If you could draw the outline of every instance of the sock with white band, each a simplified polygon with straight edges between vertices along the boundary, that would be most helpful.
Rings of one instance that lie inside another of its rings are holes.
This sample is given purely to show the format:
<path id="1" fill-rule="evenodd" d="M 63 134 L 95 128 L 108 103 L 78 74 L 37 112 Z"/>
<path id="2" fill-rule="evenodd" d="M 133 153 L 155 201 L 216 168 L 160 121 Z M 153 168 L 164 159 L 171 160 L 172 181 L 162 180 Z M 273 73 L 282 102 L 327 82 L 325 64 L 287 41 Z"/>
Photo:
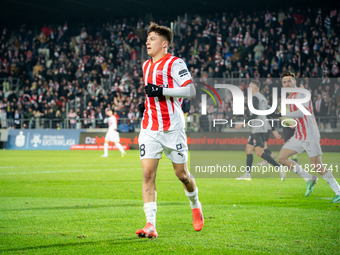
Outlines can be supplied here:
<path id="1" fill-rule="evenodd" d="M 340 187 L 338 183 L 334 178 L 334 177 L 331 172 L 328 171 L 326 174 L 322 175 L 323 178 L 329 185 L 335 193 L 336 195 L 340 195 Z"/>
<path id="2" fill-rule="evenodd" d="M 297 165 L 296 166 L 295 165 L 291 171 L 301 176 L 306 182 L 312 179 L 313 177 L 314 176 L 310 174 L 306 171 L 301 167 L 301 166 Z"/>
<path id="3" fill-rule="evenodd" d="M 156 218 L 157 206 L 156 202 L 148 202 L 150 203 L 145 203 L 143 208 L 145 213 L 146 219 L 146 221 L 151 223 L 155 228 L 156 226 Z"/>
<path id="4" fill-rule="evenodd" d="M 125 154 L 125 152 L 121 144 L 119 143 L 117 143 L 115 144 L 118 149 L 119 149 L 122 154 Z"/>
<path id="5" fill-rule="evenodd" d="M 199 208 L 200 204 L 199 205 L 198 194 L 198 189 L 196 186 L 196 188 L 193 192 L 189 192 L 185 190 L 185 193 L 188 198 L 190 201 L 191 210 L 192 209 Z"/>
<path id="6" fill-rule="evenodd" d="M 108 150 L 109 144 L 108 143 L 104 143 L 104 155 L 108 155 Z"/>

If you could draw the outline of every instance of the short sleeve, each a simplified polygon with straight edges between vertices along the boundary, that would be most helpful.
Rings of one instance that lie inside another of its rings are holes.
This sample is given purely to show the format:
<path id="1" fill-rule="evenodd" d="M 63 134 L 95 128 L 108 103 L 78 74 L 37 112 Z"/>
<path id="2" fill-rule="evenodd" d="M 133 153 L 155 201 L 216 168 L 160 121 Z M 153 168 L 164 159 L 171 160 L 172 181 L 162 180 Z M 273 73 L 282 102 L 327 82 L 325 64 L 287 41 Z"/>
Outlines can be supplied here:
<path id="1" fill-rule="evenodd" d="M 185 63 L 182 59 L 178 59 L 174 61 L 174 62 L 171 69 L 171 75 L 174 80 L 177 84 L 177 86 L 182 87 L 186 86 L 188 84 L 193 82 L 192 78 Z"/>

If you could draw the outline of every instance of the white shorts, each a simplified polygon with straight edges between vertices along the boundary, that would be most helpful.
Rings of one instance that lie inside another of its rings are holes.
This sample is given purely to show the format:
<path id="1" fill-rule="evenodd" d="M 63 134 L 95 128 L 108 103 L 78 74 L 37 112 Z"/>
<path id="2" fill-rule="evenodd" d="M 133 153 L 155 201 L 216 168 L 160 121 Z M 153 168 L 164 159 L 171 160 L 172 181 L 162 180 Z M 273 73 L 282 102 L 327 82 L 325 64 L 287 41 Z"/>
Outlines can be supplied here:
<path id="1" fill-rule="evenodd" d="M 154 131 L 142 129 L 139 135 L 139 139 L 140 159 L 160 159 L 162 156 L 163 149 L 165 154 L 173 163 L 180 164 L 187 162 L 188 158 L 188 154 L 187 137 L 184 129 L 167 131 Z"/>
<path id="2" fill-rule="evenodd" d="M 108 141 L 115 142 L 115 143 L 120 141 L 119 134 L 117 131 L 108 131 L 105 137 L 105 141 Z"/>
<path id="3" fill-rule="evenodd" d="M 292 136 L 284 145 L 283 148 L 293 150 L 299 153 L 301 153 L 305 150 L 310 158 L 313 157 L 322 155 L 322 152 L 321 147 L 319 142 L 320 140 L 320 138 L 309 138 L 306 140 L 299 140 L 294 137 L 296 136 Z"/>

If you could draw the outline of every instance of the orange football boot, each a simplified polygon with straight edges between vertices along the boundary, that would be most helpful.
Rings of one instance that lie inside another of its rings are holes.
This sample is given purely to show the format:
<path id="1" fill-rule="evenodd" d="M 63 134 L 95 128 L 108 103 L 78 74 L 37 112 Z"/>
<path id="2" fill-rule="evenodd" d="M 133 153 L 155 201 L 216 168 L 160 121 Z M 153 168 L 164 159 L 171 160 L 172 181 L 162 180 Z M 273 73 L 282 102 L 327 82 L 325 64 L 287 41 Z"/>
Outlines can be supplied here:
<path id="1" fill-rule="evenodd" d="M 138 237 L 143 238 L 147 237 L 148 238 L 157 238 L 158 234 L 156 229 L 149 221 L 143 229 L 141 229 L 137 230 L 136 233 Z"/>

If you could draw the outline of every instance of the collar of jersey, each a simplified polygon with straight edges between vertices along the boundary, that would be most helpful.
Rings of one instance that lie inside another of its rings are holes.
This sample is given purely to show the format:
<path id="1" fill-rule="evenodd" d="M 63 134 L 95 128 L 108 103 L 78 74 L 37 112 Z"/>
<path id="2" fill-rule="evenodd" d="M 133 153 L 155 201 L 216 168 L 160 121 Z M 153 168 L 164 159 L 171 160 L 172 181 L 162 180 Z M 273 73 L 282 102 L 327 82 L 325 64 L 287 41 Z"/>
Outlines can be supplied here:
<path id="1" fill-rule="evenodd" d="M 151 64 L 154 65 L 163 60 L 166 58 L 170 57 L 171 55 L 172 54 L 168 53 L 166 55 L 154 63 L 152 61 L 152 57 L 150 60 Z"/>

